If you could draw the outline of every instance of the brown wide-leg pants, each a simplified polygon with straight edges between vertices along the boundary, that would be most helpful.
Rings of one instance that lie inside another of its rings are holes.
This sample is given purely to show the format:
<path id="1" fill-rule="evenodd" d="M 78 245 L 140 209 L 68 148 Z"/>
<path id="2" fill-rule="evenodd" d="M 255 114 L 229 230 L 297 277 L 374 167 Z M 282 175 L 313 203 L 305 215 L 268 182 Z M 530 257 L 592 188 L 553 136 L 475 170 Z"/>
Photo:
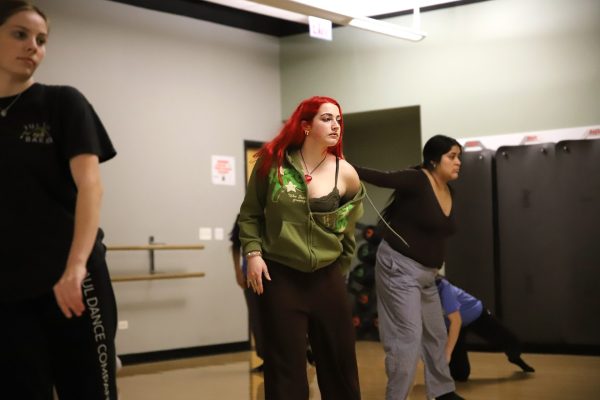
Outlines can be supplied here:
<path id="1" fill-rule="evenodd" d="M 265 343 L 265 368 L 264 372 L 266 400 L 307 400 L 309 396 L 307 377 L 306 344 L 306 335 L 308 334 L 316 365 L 318 382 L 322 400 L 360 400 L 360 393 L 355 348 L 355 333 L 351 318 L 351 313 L 344 280 L 337 262 L 311 273 L 301 272 L 281 264 L 266 260 L 272 281 L 263 280 L 264 292 L 260 297 L 260 311 Z"/>

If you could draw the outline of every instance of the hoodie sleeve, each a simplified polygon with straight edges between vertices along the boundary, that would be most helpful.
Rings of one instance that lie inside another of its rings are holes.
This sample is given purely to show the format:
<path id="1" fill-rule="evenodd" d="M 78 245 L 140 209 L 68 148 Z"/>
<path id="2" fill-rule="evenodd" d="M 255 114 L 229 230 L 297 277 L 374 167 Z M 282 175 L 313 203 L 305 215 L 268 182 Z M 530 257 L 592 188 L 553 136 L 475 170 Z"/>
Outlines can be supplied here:
<path id="1" fill-rule="evenodd" d="M 256 162 L 248 183 L 246 194 L 240 209 L 240 214 L 238 223 L 239 227 L 239 238 L 241 242 L 243 250 L 243 254 L 253 251 L 262 251 L 262 234 L 264 230 L 265 216 L 264 212 L 266 200 L 268 181 L 268 176 L 259 176 L 258 172 L 260 167 L 260 160 Z"/>
<path id="2" fill-rule="evenodd" d="M 347 274 L 349 271 L 356 247 L 356 239 L 355 237 L 356 223 L 363 214 L 362 198 L 364 197 L 365 189 L 361 183 L 361 188 L 353 200 L 345 207 L 350 207 L 350 209 L 346 211 L 347 215 L 346 227 L 343 232 L 343 236 L 341 241 L 342 245 L 342 253 L 338 259 L 343 274 Z"/>

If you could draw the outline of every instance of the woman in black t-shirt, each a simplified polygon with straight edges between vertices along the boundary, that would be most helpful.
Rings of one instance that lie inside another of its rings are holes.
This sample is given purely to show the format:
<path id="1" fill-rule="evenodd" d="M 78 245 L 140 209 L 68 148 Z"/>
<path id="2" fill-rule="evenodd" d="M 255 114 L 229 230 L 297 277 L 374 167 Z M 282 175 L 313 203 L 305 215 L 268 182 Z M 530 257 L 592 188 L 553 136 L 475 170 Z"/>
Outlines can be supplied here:
<path id="1" fill-rule="evenodd" d="M 455 219 L 452 209 L 452 197 L 448 182 L 459 177 L 461 146 L 455 139 L 436 134 L 425 145 L 423 151 L 423 163 L 419 167 L 393 172 L 384 172 L 354 166 L 362 180 L 378 186 L 395 189 L 391 202 L 383 212 L 383 221 L 389 225 L 377 252 L 376 273 L 379 330 L 386 354 L 386 370 L 388 377 L 386 400 L 406 399 L 411 389 L 418 360 L 422 356 L 424 363 L 428 398 L 445 399 L 463 399 L 454 392 L 455 388 L 445 357 L 444 348 L 447 337 L 440 303 L 434 279 L 444 260 L 445 239 L 455 231 Z"/>
<path id="2" fill-rule="evenodd" d="M 48 21 L 42 11 L 25 1 L 1 0 L 0 5 L 0 181 L 2 185 L 0 200 L 0 312 L 3 327 L 0 331 L 0 377 L 2 398 L 51 399 L 53 386 L 61 399 L 116 399 L 114 338 L 116 330 L 116 305 L 105 260 L 105 249 L 101 241 L 103 235 L 98 226 L 102 193 L 99 164 L 115 156 L 115 151 L 101 121 L 83 95 L 72 87 L 43 85 L 34 82 L 33 74 L 44 58 L 48 33 Z"/>

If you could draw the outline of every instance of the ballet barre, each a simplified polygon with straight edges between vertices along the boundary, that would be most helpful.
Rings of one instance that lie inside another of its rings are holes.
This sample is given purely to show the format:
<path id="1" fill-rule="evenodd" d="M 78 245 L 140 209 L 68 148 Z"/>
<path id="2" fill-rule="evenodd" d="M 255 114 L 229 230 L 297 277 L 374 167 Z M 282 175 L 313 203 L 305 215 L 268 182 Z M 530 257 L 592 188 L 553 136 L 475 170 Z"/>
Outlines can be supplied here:
<path id="1" fill-rule="evenodd" d="M 128 250 L 192 250 L 196 249 L 199 250 L 204 249 L 204 245 L 177 245 L 155 244 L 148 245 L 133 245 L 111 246 L 107 246 L 107 250 L 119 251 Z"/>
<path id="2" fill-rule="evenodd" d="M 172 279 L 195 278 L 204 277 L 206 273 L 200 272 L 168 273 L 156 273 L 155 266 L 155 256 L 154 252 L 160 250 L 201 250 L 206 247 L 201 244 L 167 245 L 167 244 L 154 242 L 154 237 L 150 235 L 148 244 L 144 245 L 107 245 L 107 251 L 148 251 L 150 264 L 148 274 L 132 275 L 116 275 L 111 278 L 113 282 L 126 282 L 139 281 L 162 280 Z"/>
<path id="3" fill-rule="evenodd" d="M 200 272 L 190 272 L 186 273 L 161 273 L 138 275 L 117 275 L 110 278 L 114 282 L 123 282 L 142 281 L 159 280 L 178 279 L 189 278 L 204 277 L 206 273 Z"/>

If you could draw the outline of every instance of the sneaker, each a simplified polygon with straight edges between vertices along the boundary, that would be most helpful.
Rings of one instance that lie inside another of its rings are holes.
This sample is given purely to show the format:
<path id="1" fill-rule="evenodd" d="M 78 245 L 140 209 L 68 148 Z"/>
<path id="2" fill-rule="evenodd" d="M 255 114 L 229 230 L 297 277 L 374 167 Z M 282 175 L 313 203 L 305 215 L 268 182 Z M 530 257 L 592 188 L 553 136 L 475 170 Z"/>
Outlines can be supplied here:
<path id="1" fill-rule="evenodd" d="M 535 369 L 526 363 L 524 361 L 520 356 L 515 356 L 517 357 L 510 357 L 508 358 L 509 362 L 510 362 L 518 366 L 525 372 L 535 372 Z"/>

